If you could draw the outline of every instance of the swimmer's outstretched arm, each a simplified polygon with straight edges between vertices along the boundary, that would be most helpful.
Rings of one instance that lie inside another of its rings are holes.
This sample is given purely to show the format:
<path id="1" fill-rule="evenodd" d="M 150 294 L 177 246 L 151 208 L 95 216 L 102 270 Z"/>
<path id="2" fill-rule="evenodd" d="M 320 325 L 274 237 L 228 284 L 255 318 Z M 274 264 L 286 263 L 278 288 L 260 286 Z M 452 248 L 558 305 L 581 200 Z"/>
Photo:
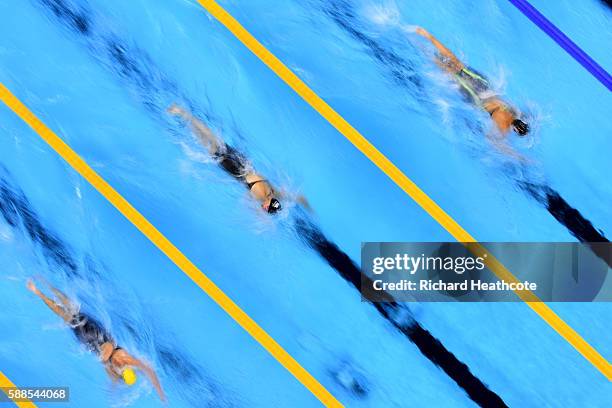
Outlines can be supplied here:
<path id="1" fill-rule="evenodd" d="M 65 322 L 69 322 L 72 318 L 72 314 L 64 307 L 51 299 L 41 292 L 36 286 L 32 280 L 27 281 L 27 288 L 40 298 L 41 298 L 46 305 L 55 313 L 64 319 Z"/>
<path id="2" fill-rule="evenodd" d="M 109 365 L 105 365 L 104 367 L 106 372 L 113 382 L 118 382 L 121 377 L 114 372 Z"/>
<path id="3" fill-rule="evenodd" d="M 168 113 L 179 117 L 189 122 L 193 131 L 204 145 L 209 149 L 209 153 L 212 154 L 216 153 L 223 144 L 223 143 L 205 124 L 183 108 L 175 104 L 168 108 Z"/>
<path id="4" fill-rule="evenodd" d="M 299 195 L 296 197 L 296 201 L 303 207 L 310 212 L 313 212 L 313 210 L 305 196 L 301 195 Z"/>
<path id="5" fill-rule="evenodd" d="M 502 153 L 508 157 L 509 157 L 524 163 L 528 163 L 532 162 L 532 161 L 519 153 L 503 141 L 496 138 L 492 134 L 488 133 L 487 136 L 488 139 L 500 153 Z"/>
<path id="6" fill-rule="evenodd" d="M 442 66 L 446 69 L 454 73 L 461 70 L 465 66 L 453 53 L 431 34 L 421 27 L 416 29 L 416 33 L 422 36 L 430 41 L 434 45 L 441 55 L 449 61 L 440 61 Z"/>
<path id="7" fill-rule="evenodd" d="M 288 194 L 286 191 L 282 190 L 278 190 L 276 196 L 277 194 L 277 198 L 294 200 L 304 208 L 310 212 L 314 212 L 314 211 L 310 205 L 310 204 L 304 195 L 296 195 L 298 196 Z"/>
<path id="8" fill-rule="evenodd" d="M 159 396 L 162 401 L 166 401 L 165 393 L 162 388 L 158 378 L 155 372 L 149 365 L 142 361 L 134 357 L 128 355 L 124 360 L 126 364 L 133 366 L 143 371 L 147 376 L 156 390 Z"/>

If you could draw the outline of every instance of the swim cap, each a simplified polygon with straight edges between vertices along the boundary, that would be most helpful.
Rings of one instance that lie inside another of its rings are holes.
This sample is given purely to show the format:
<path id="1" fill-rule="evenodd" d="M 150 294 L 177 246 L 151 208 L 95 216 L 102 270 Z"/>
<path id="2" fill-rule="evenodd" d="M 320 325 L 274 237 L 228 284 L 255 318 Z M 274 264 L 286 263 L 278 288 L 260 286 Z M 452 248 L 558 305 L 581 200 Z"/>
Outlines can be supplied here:
<path id="1" fill-rule="evenodd" d="M 130 386 L 134 384 L 137 380 L 137 376 L 133 369 L 128 367 L 123 370 L 122 375 L 121 375 L 126 385 Z"/>
<path id="2" fill-rule="evenodd" d="M 512 123 L 513 129 L 514 127 L 515 132 L 522 136 L 526 135 L 529 131 L 529 125 L 521 120 L 519 119 L 514 119 Z"/>
<path id="3" fill-rule="evenodd" d="M 279 201 L 275 198 L 272 198 L 268 207 L 268 213 L 272 214 L 275 213 L 281 209 L 281 205 Z"/>

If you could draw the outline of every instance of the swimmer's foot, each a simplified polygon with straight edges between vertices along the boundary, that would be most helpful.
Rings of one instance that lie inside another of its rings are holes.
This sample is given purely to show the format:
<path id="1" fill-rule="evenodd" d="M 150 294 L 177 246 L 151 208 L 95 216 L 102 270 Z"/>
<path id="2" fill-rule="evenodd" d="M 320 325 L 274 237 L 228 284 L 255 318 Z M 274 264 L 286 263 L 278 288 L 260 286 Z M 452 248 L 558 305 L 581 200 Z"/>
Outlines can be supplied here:
<path id="1" fill-rule="evenodd" d="M 414 32 L 426 38 L 429 38 L 430 36 L 429 32 L 427 32 L 424 28 L 420 27 L 415 27 Z"/>
<path id="2" fill-rule="evenodd" d="M 27 289 L 36 294 L 40 293 L 39 289 L 38 289 L 33 281 L 34 280 L 29 279 L 26 284 Z"/>
<path id="3" fill-rule="evenodd" d="M 167 110 L 168 113 L 173 115 L 180 116 L 186 114 L 185 110 L 179 106 L 175 104 L 172 104 Z"/>

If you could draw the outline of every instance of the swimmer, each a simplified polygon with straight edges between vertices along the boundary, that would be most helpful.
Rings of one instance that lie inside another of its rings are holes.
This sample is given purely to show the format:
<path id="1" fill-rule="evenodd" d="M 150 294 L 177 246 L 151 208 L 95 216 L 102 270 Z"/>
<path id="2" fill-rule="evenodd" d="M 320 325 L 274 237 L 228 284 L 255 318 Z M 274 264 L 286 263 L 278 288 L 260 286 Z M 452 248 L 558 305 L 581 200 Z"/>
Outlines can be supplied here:
<path id="1" fill-rule="evenodd" d="M 265 178 L 254 171 L 246 158 L 234 148 L 227 144 L 213 133 L 204 123 L 182 108 L 176 105 L 172 105 L 168 110 L 169 113 L 185 120 L 191 125 L 192 130 L 198 137 L 202 144 L 208 148 L 209 153 L 218 163 L 224 170 L 235 178 L 245 184 L 252 197 L 261 203 L 261 208 L 269 214 L 277 213 L 282 208 L 279 199 L 285 195 L 281 192 L 276 190 Z M 300 196 L 296 200 L 306 208 L 311 209 L 304 197 Z"/>
<path id="2" fill-rule="evenodd" d="M 78 340 L 86 346 L 88 350 L 98 355 L 108 374 L 114 381 L 122 379 L 126 385 L 131 386 L 138 380 L 134 369 L 142 370 L 146 374 L 157 391 L 161 400 L 165 402 L 166 398 L 154 370 L 145 363 L 133 357 L 115 343 L 112 337 L 97 320 L 79 311 L 77 306 L 64 294 L 56 288 L 50 287 L 59 302 L 48 297 L 37 288 L 33 281 L 29 280 L 26 287 L 43 300 L 45 304 L 71 327 Z"/>
<path id="3" fill-rule="evenodd" d="M 467 97 L 476 105 L 480 107 L 487 112 L 503 136 L 511 129 L 520 136 L 525 136 L 529 131 L 529 125 L 519 118 L 518 113 L 507 103 L 498 97 L 498 96 L 490 87 L 488 80 L 484 76 L 473 69 L 468 67 L 464 64 L 447 48 L 442 44 L 432 35 L 423 28 L 419 27 L 414 31 L 430 41 L 439 52 L 436 63 L 451 74 L 460 87 L 463 94 Z"/>

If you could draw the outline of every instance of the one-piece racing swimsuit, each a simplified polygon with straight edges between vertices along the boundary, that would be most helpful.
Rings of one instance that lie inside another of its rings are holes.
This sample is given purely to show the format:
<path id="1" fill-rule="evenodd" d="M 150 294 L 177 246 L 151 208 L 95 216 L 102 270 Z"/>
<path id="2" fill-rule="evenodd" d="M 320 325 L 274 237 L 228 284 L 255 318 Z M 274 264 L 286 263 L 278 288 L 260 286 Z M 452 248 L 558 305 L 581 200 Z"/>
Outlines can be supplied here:
<path id="1" fill-rule="evenodd" d="M 234 148 L 226 144 L 220 151 L 214 153 L 213 157 L 218 160 L 218 164 L 228 173 L 246 185 L 250 191 L 254 185 L 260 182 L 265 182 L 265 179 L 261 179 L 250 182 L 247 183 L 246 176 L 249 172 L 247 159 L 239 152 Z"/>

